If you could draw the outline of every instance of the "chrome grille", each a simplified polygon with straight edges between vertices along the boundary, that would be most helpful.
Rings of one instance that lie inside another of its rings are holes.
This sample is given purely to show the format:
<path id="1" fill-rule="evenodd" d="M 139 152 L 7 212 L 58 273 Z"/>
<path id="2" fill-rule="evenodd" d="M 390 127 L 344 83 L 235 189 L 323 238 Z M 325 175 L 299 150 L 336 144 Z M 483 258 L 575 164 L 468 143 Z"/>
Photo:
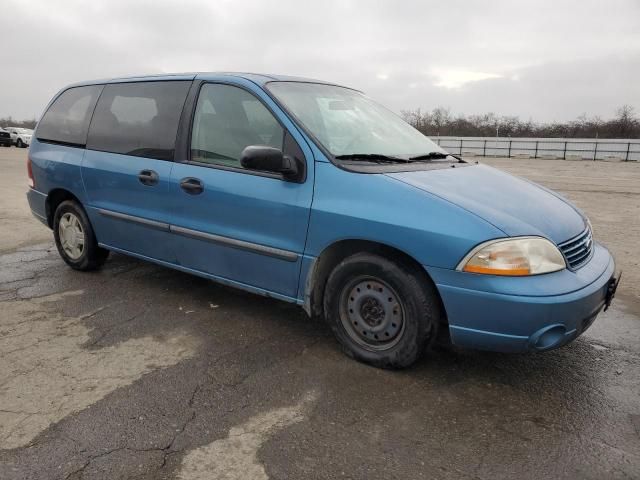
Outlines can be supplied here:
<path id="1" fill-rule="evenodd" d="M 586 263 L 591 257 L 593 250 L 593 241 L 591 229 L 588 226 L 586 230 L 579 235 L 559 245 L 559 248 L 563 254 L 570 268 L 575 270 Z"/>
<path id="2" fill-rule="evenodd" d="M 7 132 L 0 132 L 0 137 L 4 137 L 5 138 L 10 137 L 10 134 Z"/>

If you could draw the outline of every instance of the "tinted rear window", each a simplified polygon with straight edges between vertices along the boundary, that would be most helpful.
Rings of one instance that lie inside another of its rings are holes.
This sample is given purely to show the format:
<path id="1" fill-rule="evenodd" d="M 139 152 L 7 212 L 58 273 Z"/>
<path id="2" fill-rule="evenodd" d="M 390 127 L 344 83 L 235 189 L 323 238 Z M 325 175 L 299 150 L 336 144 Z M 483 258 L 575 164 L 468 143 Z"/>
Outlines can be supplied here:
<path id="1" fill-rule="evenodd" d="M 87 143 L 87 148 L 96 150 L 164 160 L 173 160 L 178 123 L 191 81 L 166 81 L 158 82 L 127 83 L 106 85 L 97 105 L 90 128 Z"/>
<path id="2" fill-rule="evenodd" d="M 82 146 L 86 143 L 89 124 L 96 102 L 103 87 L 99 85 L 75 87 L 65 91 L 56 99 L 45 113 L 38 124 L 36 135 L 38 139 Z"/>

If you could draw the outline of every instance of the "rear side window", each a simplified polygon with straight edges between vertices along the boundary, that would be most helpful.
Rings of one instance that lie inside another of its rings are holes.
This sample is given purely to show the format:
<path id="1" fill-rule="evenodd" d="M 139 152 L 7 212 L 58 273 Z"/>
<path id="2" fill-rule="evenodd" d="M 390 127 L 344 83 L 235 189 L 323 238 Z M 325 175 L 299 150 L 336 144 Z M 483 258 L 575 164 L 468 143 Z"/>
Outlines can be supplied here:
<path id="1" fill-rule="evenodd" d="M 87 148 L 102 151 L 165 160 L 173 160 L 178 124 L 191 81 L 165 81 L 163 82 L 138 82 L 106 85 L 97 105 L 89 131 Z"/>
<path id="2" fill-rule="evenodd" d="M 45 113 L 38 124 L 36 136 L 39 140 L 49 141 L 82 146 L 86 145 L 89 123 L 97 100 L 103 87 L 98 85 L 75 87 L 65 91 L 56 99 Z"/>

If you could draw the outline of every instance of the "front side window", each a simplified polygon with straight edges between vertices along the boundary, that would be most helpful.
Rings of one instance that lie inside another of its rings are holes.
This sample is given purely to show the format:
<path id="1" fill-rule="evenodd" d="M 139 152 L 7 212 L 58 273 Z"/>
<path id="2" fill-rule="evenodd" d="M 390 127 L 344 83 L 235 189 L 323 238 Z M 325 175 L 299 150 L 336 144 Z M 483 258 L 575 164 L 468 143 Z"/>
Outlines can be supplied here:
<path id="1" fill-rule="evenodd" d="M 88 86 L 71 88 L 65 91 L 56 99 L 45 113 L 38 124 L 36 137 L 40 140 L 55 142 L 80 146 L 84 146 L 87 140 L 87 133 L 94 107 L 103 87 L 99 85 Z M 21 129 L 15 128 L 14 133 L 23 133 Z"/>
<path id="2" fill-rule="evenodd" d="M 360 154 L 378 154 L 399 157 L 409 157 L 442 150 L 424 135 L 390 111 L 359 92 L 347 88 L 323 84 L 295 82 L 270 82 L 267 87 L 302 123 L 333 156 Z"/>
<path id="3" fill-rule="evenodd" d="M 220 84 L 204 84 L 200 92 L 194 117 L 191 139 L 191 161 L 241 168 L 240 160 L 242 151 L 248 146 L 260 145 L 283 149 L 284 130 L 268 109 L 252 94 L 238 87 Z"/>
<path id="4" fill-rule="evenodd" d="M 88 135 L 87 148 L 102 151 L 165 160 L 173 160 L 179 121 L 191 81 L 164 81 L 162 82 L 138 82 L 106 85 L 97 105 Z"/>

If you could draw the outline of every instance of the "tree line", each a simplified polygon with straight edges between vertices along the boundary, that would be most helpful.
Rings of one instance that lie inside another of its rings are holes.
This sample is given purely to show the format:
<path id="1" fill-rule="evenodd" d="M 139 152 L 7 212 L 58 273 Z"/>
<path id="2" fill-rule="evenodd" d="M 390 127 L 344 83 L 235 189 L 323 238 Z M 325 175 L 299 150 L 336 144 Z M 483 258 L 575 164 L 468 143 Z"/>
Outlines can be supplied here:
<path id="1" fill-rule="evenodd" d="M 531 120 L 525 121 L 516 116 L 502 116 L 491 113 L 479 115 L 453 115 L 448 108 L 438 107 L 429 112 L 418 109 L 401 111 L 402 118 L 427 136 L 433 137 L 437 136 L 502 137 L 578 138 L 620 138 L 635 139 L 640 138 L 640 120 L 631 105 L 625 105 L 617 109 L 613 118 L 605 120 L 597 116 L 593 117 L 588 117 L 584 114 L 574 120 L 566 122 L 539 123 Z"/>
<path id="2" fill-rule="evenodd" d="M 0 118 L 0 127 L 17 127 L 30 129 L 34 129 L 37 123 L 35 119 L 29 120 L 20 120 L 22 121 L 14 120 L 11 116 L 7 117 Z"/>

